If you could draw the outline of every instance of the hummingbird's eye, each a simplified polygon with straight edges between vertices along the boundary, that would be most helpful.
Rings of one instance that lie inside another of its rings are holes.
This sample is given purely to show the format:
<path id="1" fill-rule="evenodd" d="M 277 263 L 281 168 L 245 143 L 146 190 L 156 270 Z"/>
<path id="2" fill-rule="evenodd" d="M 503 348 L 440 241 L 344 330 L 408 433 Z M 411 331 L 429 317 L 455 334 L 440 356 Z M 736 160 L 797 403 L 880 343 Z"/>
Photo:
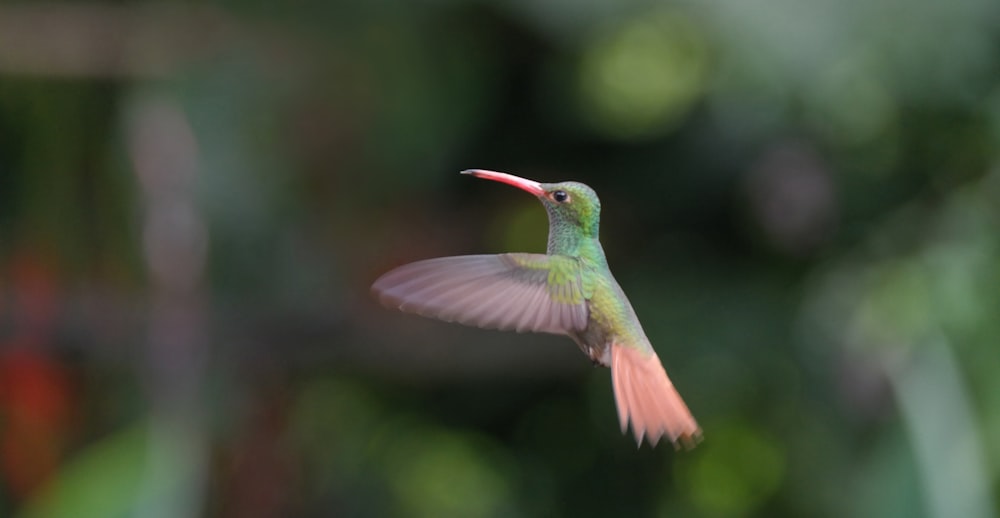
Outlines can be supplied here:
<path id="1" fill-rule="evenodd" d="M 569 194 L 562 190 L 558 190 L 551 193 L 551 198 L 555 201 L 559 203 L 563 203 L 569 201 Z"/>

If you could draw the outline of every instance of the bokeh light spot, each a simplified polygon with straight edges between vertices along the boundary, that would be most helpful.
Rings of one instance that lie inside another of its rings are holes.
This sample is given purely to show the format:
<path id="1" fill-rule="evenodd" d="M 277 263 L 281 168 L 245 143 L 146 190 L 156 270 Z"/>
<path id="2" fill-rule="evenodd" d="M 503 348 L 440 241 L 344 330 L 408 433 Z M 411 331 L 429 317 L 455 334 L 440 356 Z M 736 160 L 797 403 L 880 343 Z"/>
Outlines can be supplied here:
<path id="1" fill-rule="evenodd" d="M 890 344 L 894 347 L 912 343 L 912 339 L 926 332 L 931 321 L 932 292 L 926 276 L 928 272 L 916 261 L 900 259 L 884 270 L 876 272 L 869 297 L 862 302 L 857 323 L 863 336 L 870 337 L 869 344 Z"/>
<path id="2" fill-rule="evenodd" d="M 816 87 L 808 91 L 807 107 L 808 117 L 816 128 L 832 141 L 847 145 L 857 145 L 869 143 L 882 137 L 895 125 L 897 118 L 897 110 L 891 94 L 875 69 L 876 65 L 869 65 L 865 55 L 848 57 L 835 64 L 819 75 Z"/>
<path id="3" fill-rule="evenodd" d="M 696 458 L 678 464 L 679 478 L 690 484 L 689 493 L 694 504 L 704 516 L 730 517 L 749 515 L 778 489 L 784 475 L 786 462 L 782 451 L 759 431 L 742 423 L 733 423 L 720 427 L 707 426 L 705 430 L 711 430 L 711 439 L 699 446 L 702 450 Z"/>
<path id="4" fill-rule="evenodd" d="M 580 102 L 584 118 L 598 131 L 614 138 L 628 139 L 645 137 L 663 132 L 678 123 L 704 92 L 708 65 L 708 48 L 701 30 L 688 18 L 677 12 L 665 11 L 635 18 L 595 40 L 584 52 L 579 73 Z"/>
<path id="5" fill-rule="evenodd" d="M 406 423 L 408 427 L 390 441 L 384 457 L 387 473 L 400 515 L 420 517 L 474 517 L 503 515 L 511 496 L 511 489 L 503 472 L 497 468 L 497 459 L 488 454 L 493 450 L 482 441 L 470 436 L 450 432 L 413 421 Z"/>

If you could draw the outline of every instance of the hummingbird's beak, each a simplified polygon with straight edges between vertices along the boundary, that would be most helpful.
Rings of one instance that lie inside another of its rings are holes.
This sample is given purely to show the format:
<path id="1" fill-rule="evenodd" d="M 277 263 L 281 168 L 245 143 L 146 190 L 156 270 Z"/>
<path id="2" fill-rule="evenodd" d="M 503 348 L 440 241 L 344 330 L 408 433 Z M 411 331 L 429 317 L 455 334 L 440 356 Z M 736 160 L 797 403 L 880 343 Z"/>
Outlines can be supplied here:
<path id="1" fill-rule="evenodd" d="M 472 175 L 477 177 L 505 183 L 519 188 L 537 196 L 542 196 L 545 192 L 540 183 L 535 181 L 504 173 L 486 170 L 476 169 L 471 169 L 460 172 L 464 174 Z"/>

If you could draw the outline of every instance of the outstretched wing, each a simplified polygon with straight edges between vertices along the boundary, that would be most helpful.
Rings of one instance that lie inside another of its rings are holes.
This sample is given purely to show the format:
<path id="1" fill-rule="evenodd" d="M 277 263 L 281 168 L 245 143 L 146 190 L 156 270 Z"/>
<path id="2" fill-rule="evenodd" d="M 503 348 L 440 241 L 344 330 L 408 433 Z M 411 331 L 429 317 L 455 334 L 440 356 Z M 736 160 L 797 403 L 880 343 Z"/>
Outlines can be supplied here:
<path id="1" fill-rule="evenodd" d="M 588 314 L 584 285 L 581 280 L 579 262 L 568 256 L 520 253 L 496 255 L 475 255 L 437 258 L 410 263 L 388 272 L 374 282 L 372 289 L 383 304 L 403 311 L 484 328 L 566 334 L 572 330 L 581 330 L 587 328 Z"/>

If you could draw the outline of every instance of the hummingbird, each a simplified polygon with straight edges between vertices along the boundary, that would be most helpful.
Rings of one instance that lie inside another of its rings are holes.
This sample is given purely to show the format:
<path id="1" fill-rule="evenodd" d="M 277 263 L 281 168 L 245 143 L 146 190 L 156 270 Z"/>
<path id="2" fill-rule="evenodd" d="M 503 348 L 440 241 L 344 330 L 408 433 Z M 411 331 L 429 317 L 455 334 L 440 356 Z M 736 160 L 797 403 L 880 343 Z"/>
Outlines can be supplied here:
<path id="1" fill-rule="evenodd" d="M 580 182 L 541 183 L 505 173 L 471 168 L 460 173 L 508 184 L 537 196 L 548 213 L 549 229 L 546 253 L 507 253 L 491 255 L 470 255 L 434 258 L 406 264 L 384 274 L 373 283 L 372 290 L 382 304 L 406 312 L 482 328 L 568 335 L 595 364 L 610 367 L 614 395 L 622 434 L 631 426 L 638 447 L 644 438 L 654 447 L 664 435 L 677 447 L 693 447 L 701 438 L 700 428 L 668 376 L 641 325 L 627 297 L 612 274 L 599 238 L 600 202 L 594 190 Z"/>

